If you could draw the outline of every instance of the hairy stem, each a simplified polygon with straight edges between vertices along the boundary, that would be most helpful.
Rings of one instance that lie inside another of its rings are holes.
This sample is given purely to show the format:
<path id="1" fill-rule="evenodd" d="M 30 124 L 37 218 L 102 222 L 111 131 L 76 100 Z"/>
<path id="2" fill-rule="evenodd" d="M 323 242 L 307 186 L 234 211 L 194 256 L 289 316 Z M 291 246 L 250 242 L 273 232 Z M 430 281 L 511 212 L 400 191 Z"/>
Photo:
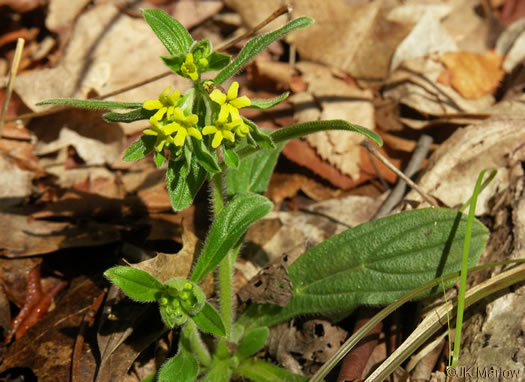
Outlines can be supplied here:
<path id="1" fill-rule="evenodd" d="M 211 357 L 200 337 L 200 335 L 195 324 L 192 320 L 188 320 L 188 321 L 184 328 L 183 333 L 189 343 L 192 352 L 197 358 L 202 366 L 207 367 L 211 364 Z"/>

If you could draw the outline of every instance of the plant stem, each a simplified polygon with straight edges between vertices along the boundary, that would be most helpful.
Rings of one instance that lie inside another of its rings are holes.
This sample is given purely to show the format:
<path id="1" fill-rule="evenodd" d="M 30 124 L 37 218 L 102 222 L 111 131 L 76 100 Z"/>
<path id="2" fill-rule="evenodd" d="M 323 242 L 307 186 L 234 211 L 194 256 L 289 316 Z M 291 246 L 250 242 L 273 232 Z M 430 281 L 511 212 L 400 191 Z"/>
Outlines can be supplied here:
<path id="1" fill-rule="evenodd" d="M 216 218 L 218 214 L 224 205 L 224 201 L 222 171 L 212 176 L 210 183 L 211 189 L 212 205 L 214 214 L 214 218 Z"/>
<path id="2" fill-rule="evenodd" d="M 211 364 L 211 357 L 208 351 L 202 341 L 199 333 L 194 322 L 192 320 L 188 320 L 188 321 L 184 328 L 183 335 L 185 336 L 189 343 L 192 353 L 198 358 L 199 362 L 202 366 L 207 367 Z"/>

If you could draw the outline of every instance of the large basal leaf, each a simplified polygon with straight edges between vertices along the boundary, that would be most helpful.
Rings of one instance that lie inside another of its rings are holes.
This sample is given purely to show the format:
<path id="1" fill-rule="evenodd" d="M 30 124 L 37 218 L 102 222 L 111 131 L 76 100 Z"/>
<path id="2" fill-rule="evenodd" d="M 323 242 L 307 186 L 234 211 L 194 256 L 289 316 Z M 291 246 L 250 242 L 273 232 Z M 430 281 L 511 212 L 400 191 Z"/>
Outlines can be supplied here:
<path id="1" fill-rule="evenodd" d="M 467 217 L 454 210 L 438 208 L 429 208 L 405 212 L 360 225 L 331 238 L 306 252 L 288 268 L 289 278 L 292 283 L 293 297 L 285 308 L 269 305 L 254 305 L 239 319 L 239 324 L 250 327 L 271 326 L 295 316 L 303 314 L 344 311 L 353 309 L 360 305 L 385 305 L 389 304 L 413 289 L 442 275 L 458 271 L 461 265 Z M 469 260 L 469 266 L 475 265 L 482 252 L 488 237 L 487 229 L 476 219 L 473 227 Z"/>
<path id="2" fill-rule="evenodd" d="M 215 79 L 215 83 L 219 85 L 233 76 L 269 45 L 273 42 L 279 39 L 291 31 L 307 27 L 313 23 L 313 19 L 306 17 L 300 17 L 292 21 L 280 28 L 274 31 L 257 37 L 251 40 L 247 43 L 233 62 L 232 62 L 219 73 Z"/>
<path id="3" fill-rule="evenodd" d="M 103 110 L 116 109 L 134 109 L 143 107 L 141 103 L 137 103 L 119 102 L 113 101 L 93 100 L 71 99 L 49 99 L 37 103 L 38 106 L 43 105 L 61 105 L 80 108 L 93 109 Z"/>
<path id="4" fill-rule="evenodd" d="M 185 168 L 186 162 L 182 160 L 176 161 L 169 161 L 166 182 L 171 204 L 174 211 L 180 211 L 190 206 L 203 183 L 206 177 L 206 171 L 202 168 L 194 157 L 191 158 L 189 173 L 186 174 Z"/>
<path id="5" fill-rule="evenodd" d="M 237 195 L 227 204 L 222 209 L 213 223 L 207 238 L 205 245 L 191 276 L 192 281 L 199 283 L 205 278 L 207 274 L 213 270 L 242 237 L 249 227 L 252 224 L 263 217 L 270 212 L 273 206 L 272 202 L 263 196 L 248 192 Z"/>
<path id="6" fill-rule="evenodd" d="M 324 121 L 312 121 L 294 125 L 274 131 L 271 135 L 272 138 L 275 143 L 286 141 L 296 138 L 302 137 L 316 132 L 330 130 L 345 130 L 359 133 L 370 139 L 380 146 L 383 144 L 382 138 L 375 132 L 361 126 L 349 123 L 343 120 L 328 120 Z"/>
<path id="7" fill-rule="evenodd" d="M 181 348 L 177 355 L 166 362 L 161 368 L 158 374 L 158 382 L 195 382 L 199 369 L 198 362 L 191 352 Z"/>
<path id="8" fill-rule="evenodd" d="M 234 195 L 242 192 L 249 191 L 256 193 L 264 193 L 267 187 L 274 168 L 280 153 L 285 143 L 281 143 L 274 149 L 267 149 L 259 151 L 241 161 L 238 169 L 229 169 L 226 174 L 226 191 L 229 198 Z"/>
<path id="9" fill-rule="evenodd" d="M 185 54 L 189 49 L 193 42 L 192 37 L 183 25 L 163 11 L 156 9 L 146 9 L 142 11 L 145 19 L 157 36 L 161 41 L 172 56 L 176 56 L 180 54 Z"/>

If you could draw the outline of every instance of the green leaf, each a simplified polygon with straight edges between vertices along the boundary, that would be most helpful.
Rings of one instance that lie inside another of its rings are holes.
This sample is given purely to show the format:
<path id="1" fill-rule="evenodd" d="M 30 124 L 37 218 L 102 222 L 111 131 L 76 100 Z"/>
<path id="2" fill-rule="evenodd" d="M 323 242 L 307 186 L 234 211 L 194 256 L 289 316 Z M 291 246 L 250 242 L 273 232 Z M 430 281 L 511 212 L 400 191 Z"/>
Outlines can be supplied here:
<path id="1" fill-rule="evenodd" d="M 154 372 L 152 373 L 145 378 L 140 381 L 142 382 L 154 382 L 156 378 L 157 374 L 158 373 Z"/>
<path id="2" fill-rule="evenodd" d="M 198 362 L 191 352 L 186 351 L 185 349 L 181 349 L 177 354 L 177 355 L 167 361 L 161 368 L 158 374 L 158 382 L 195 382 L 198 374 L 199 369 Z"/>
<path id="3" fill-rule="evenodd" d="M 294 30 L 304 28 L 312 24 L 314 20 L 307 17 L 300 17 L 292 21 L 280 28 L 272 32 L 258 36 L 247 43 L 233 62 L 232 62 L 219 73 L 215 79 L 215 84 L 220 85 L 233 76 L 269 45 L 273 42 L 279 39 L 288 33 Z"/>
<path id="4" fill-rule="evenodd" d="M 209 233 L 202 252 L 194 269 L 191 278 L 192 281 L 199 283 L 205 278 L 208 273 L 212 271 L 227 254 L 230 249 L 234 247 L 245 233 L 251 224 L 260 219 L 270 212 L 273 206 L 271 202 L 263 196 L 248 192 L 235 196 L 219 213 L 212 226 Z"/>
<path id="5" fill-rule="evenodd" d="M 233 197 L 233 195 L 248 191 L 261 194 L 265 192 L 281 151 L 284 146 L 284 142 L 277 145 L 276 149 L 261 150 L 241 161 L 238 169 L 229 169 L 226 173 L 225 183 L 226 185 L 226 192 L 228 197 Z"/>
<path id="6" fill-rule="evenodd" d="M 129 123 L 140 120 L 148 120 L 151 116 L 155 114 L 156 110 L 148 110 L 141 108 L 140 109 L 129 111 L 131 112 L 123 113 L 110 112 L 103 115 L 103 119 L 108 122 L 116 122 Z"/>
<path id="7" fill-rule="evenodd" d="M 155 301 L 159 293 L 163 288 L 163 284 L 150 274 L 142 270 L 127 266 L 117 266 L 107 270 L 104 274 L 109 280 L 122 289 L 123 292 L 131 298 L 138 301 L 147 302 Z"/>
<path id="8" fill-rule="evenodd" d="M 343 120 L 329 120 L 325 121 L 312 121 L 294 125 L 274 131 L 271 135 L 272 138 L 275 143 L 286 141 L 296 138 L 302 137 L 316 132 L 328 130 L 343 130 L 356 132 L 361 134 L 370 139 L 379 146 L 382 146 L 383 142 L 381 137 L 373 131 L 355 124 L 351 124 Z"/>
<path id="9" fill-rule="evenodd" d="M 269 334 L 269 329 L 266 327 L 260 327 L 249 331 L 244 337 L 240 345 L 235 354 L 239 359 L 243 359 L 249 357 L 253 355 L 263 348 L 268 338 Z"/>
<path id="10" fill-rule="evenodd" d="M 194 42 L 190 49 L 190 51 L 193 55 L 195 64 L 198 65 L 198 63 L 199 59 L 203 58 L 207 58 L 210 54 L 212 50 L 212 46 L 210 41 L 207 39 L 204 39 Z"/>
<path id="11" fill-rule="evenodd" d="M 155 136 L 147 135 L 143 135 L 129 146 L 124 153 L 123 160 L 129 162 L 138 160 L 144 157 L 153 151 L 156 138 Z"/>
<path id="12" fill-rule="evenodd" d="M 230 168 L 238 169 L 240 162 L 239 158 L 235 152 L 231 149 L 225 148 L 223 151 L 225 164 L 226 163 Z"/>
<path id="13" fill-rule="evenodd" d="M 272 137 L 262 132 L 260 128 L 254 123 L 246 118 L 242 117 L 245 124 L 249 125 L 252 129 L 249 134 L 260 147 L 267 149 L 273 149 L 276 147 Z"/>
<path id="14" fill-rule="evenodd" d="M 186 165 L 186 162 L 181 160 L 177 161 L 170 160 L 167 173 L 167 187 L 172 207 L 174 211 L 180 211 L 190 206 L 203 183 L 206 177 L 206 172 L 199 164 L 193 156 L 191 159 L 191 165 L 189 169 Z"/>
<path id="15" fill-rule="evenodd" d="M 227 66 L 230 63 L 232 56 L 230 55 L 217 52 L 212 52 L 208 58 L 208 67 L 206 71 L 215 71 L 220 70 Z"/>
<path id="16" fill-rule="evenodd" d="M 221 169 L 219 165 L 216 157 L 214 154 L 210 153 L 208 149 L 202 140 L 198 140 L 192 137 L 193 147 L 193 151 L 194 155 L 202 167 L 203 167 L 210 173 L 218 173 Z"/>
<path id="17" fill-rule="evenodd" d="M 119 102 L 113 101 L 93 100 L 71 99 L 60 99 L 50 99 L 39 102 L 35 105 L 62 105 L 81 108 L 105 110 L 112 109 L 133 109 L 142 107 L 142 103 L 137 103 Z"/>
<path id="18" fill-rule="evenodd" d="M 306 252 L 288 268 L 289 278 L 292 284 L 293 297 L 285 308 L 268 305 L 254 305 L 239 319 L 239 323 L 246 327 L 271 326 L 295 316 L 303 314 L 348 311 L 360 305 L 387 305 L 411 290 L 442 275 L 458 271 L 461 265 L 464 239 L 467 222 L 466 216 L 454 210 L 438 208 L 429 208 L 404 212 L 355 227 L 331 238 Z M 472 230 L 472 237 L 469 264 L 473 265 L 478 261 L 488 237 L 487 230 L 477 219 Z"/>
<path id="19" fill-rule="evenodd" d="M 203 378 L 198 381 L 201 382 L 225 382 L 231 380 L 232 372 L 229 366 L 229 362 L 228 358 L 222 358 L 214 357 L 210 370 Z"/>
<path id="20" fill-rule="evenodd" d="M 179 54 L 181 55 L 173 56 L 161 56 L 161 58 L 166 66 L 168 66 L 172 71 L 176 73 L 180 73 L 182 63 L 183 64 L 184 63 L 186 54 Z"/>
<path id="21" fill-rule="evenodd" d="M 196 315 L 192 317 L 193 320 L 200 330 L 220 337 L 224 337 L 226 333 L 224 324 L 221 317 L 218 313 L 213 306 L 206 302 L 202 310 Z"/>
<path id="22" fill-rule="evenodd" d="M 286 370 L 262 360 L 245 359 L 238 367 L 233 370 L 234 374 L 244 377 L 256 382 L 304 382 L 308 381 L 308 377 L 301 376 L 290 372 Z"/>
<path id="23" fill-rule="evenodd" d="M 154 161 L 157 167 L 157 168 L 161 168 L 164 163 L 166 159 L 166 157 L 163 151 L 159 152 L 155 152 L 154 155 Z"/>
<path id="24" fill-rule="evenodd" d="M 251 105 L 247 107 L 250 108 L 264 110 L 271 108 L 279 104 L 285 100 L 289 96 L 289 92 L 286 92 L 281 95 L 277 97 L 270 99 L 252 99 L 251 101 Z"/>
<path id="25" fill-rule="evenodd" d="M 180 54 L 186 54 L 193 42 L 193 40 L 191 36 L 181 23 L 174 19 L 165 12 L 157 9 L 146 9 L 142 11 L 145 19 L 157 36 L 161 41 L 172 56 L 176 56 Z"/>

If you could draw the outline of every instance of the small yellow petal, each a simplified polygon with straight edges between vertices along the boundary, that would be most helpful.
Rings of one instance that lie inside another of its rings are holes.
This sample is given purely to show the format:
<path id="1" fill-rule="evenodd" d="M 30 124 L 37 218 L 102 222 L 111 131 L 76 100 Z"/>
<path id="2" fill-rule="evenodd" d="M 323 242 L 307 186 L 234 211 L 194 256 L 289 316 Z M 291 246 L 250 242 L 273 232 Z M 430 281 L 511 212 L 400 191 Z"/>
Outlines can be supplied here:
<path id="1" fill-rule="evenodd" d="M 233 106 L 229 104 L 225 105 L 225 106 L 227 109 L 232 118 L 232 120 L 236 120 L 240 119 L 240 117 L 239 110 Z"/>
<path id="2" fill-rule="evenodd" d="M 184 119 L 184 113 L 182 109 L 183 108 L 178 107 L 176 109 L 175 107 L 173 114 L 174 120 L 179 121 L 183 121 Z"/>
<path id="3" fill-rule="evenodd" d="M 175 132 L 184 128 L 179 124 L 180 123 L 174 122 L 167 125 L 163 128 L 163 131 L 165 135 L 171 135 Z"/>
<path id="4" fill-rule="evenodd" d="M 192 114 L 187 117 L 186 118 L 184 122 L 191 126 L 196 125 L 198 122 L 198 116 L 194 114 Z"/>
<path id="5" fill-rule="evenodd" d="M 157 119 L 155 120 L 160 121 L 163 117 L 167 111 L 168 109 L 167 107 L 163 107 L 157 111 L 153 116 L 152 118 Z"/>
<path id="6" fill-rule="evenodd" d="M 185 61 L 185 63 L 189 64 L 193 64 L 194 60 L 193 58 L 193 54 L 192 53 L 188 53 L 186 56 Z"/>
<path id="7" fill-rule="evenodd" d="M 218 130 L 216 127 L 217 126 L 208 125 L 210 126 L 205 126 L 202 131 L 203 136 L 204 135 L 208 135 L 213 134 L 219 131 Z"/>
<path id="8" fill-rule="evenodd" d="M 155 110 L 159 109 L 163 107 L 163 104 L 157 99 L 155 100 L 146 100 L 143 105 L 143 108 L 147 110 Z"/>
<path id="9" fill-rule="evenodd" d="M 243 96 L 230 101 L 230 103 L 231 105 L 238 109 L 246 107 L 251 105 L 251 101 L 247 96 Z"/>
<path id="10" fill-rule="evenodd" d="M 231 141 L 231 142 L 235 142 L 235 136 L 231 131 L 227 130 L 223 130 L 222 133 L 224 137 L 225 138 Z"/>
<path id="11" fill-rule="evenodd" d="M 227 96 L 227 100 L 229 101 L 234 99 L 237 98 L 239 86 L 239 83 L 236 81 L 234 81 L 230 86 L 228 90 Z"/>
<path id="12" fill-rule="evenodd" d="M 191 80 L 196 81 L 198 78 L 198 72 L 196 71 L 192 71 L 194 72 L 189 72 L 188 75 L 189 76 Z"/>
<path id="13" fill-rule="evenodd" d="M 223 139 L 223 136 L 221 132 L 219 131 L 217 131 L 212 142 L 212 148 L 217 148 L 221 143 Z"/>
<path id="14" fill-rule="evenodd" d="M 180 129 L 174 139 L 174 144 L 177 146 L 181 146 L 184 144 L 187 133 L 186 129 Z"/>
<path id="15" fill-rule="evenodd" d="M 220 109 L 219 114 L 217 118 L 217 121 L 220 123 L 224 123 L 227 119 L 230 112 L 228 111 L 230 110 L 228 106 L 230 105 L 226 104 L 223 104 Z"/>
<path id="16" fill-rule="evenodd" d="M 224 104 L 226 100 L 226 95 L 223 93 L 218 89 L 214 89 L 210 95 L 210 97 L 212 100 L 220 105 Z"/>
<path id="17" fill-rule="evenodd" d="M 167 97 L 170 104 L 174 106 L 178 101 L 180 97 L 180 92 L 177 90 L 174 91 L 174 92 Z"/>
<path id="18" fill-rule="evenodd" d="M 158 152 L 162 151 L 163 148 L 166 142 L 166 139 L 160 136 L 158 136 L 154 148 L 155 146 L 155 150 Z"/>
<path id="19" fill-rule="evenodd" d="M 202 140 L 202 136 L 200 131 L 194 128 L 189 128 L 188 131 L 188 135 L 189 135 L 199 140 Z"/>
<path id="20" fill-rule="evenodd" d="M 143 131 L 143 134 L 148 135 L 157 135 L 159 134 L 155 131 L 151 129 L 147 129 Z"/>

